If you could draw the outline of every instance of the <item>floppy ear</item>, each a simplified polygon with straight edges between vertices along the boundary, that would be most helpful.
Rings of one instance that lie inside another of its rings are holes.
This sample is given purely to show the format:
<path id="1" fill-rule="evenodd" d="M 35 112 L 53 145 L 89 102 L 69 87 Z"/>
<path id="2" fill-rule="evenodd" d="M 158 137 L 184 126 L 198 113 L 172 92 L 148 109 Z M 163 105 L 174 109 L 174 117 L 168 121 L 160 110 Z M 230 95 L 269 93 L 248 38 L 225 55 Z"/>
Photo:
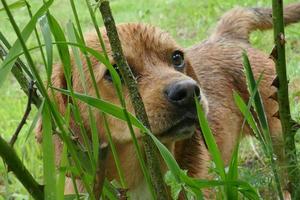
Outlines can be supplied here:
<path id="1" fill-rule="evenodd" d="M 60 88 L 65 89 L 67 88 L 66 81 L 64 74 L 63 69 L 61 65 L 55 65 L 53 68 L 53 72 L 51 78 L 52 86 L 56 88 Z M 62 114 L 64 114 L 66 109 L 66 105 L 68 100 L 66 96 L 59 92 L 55 92 L 54 90 L 54 96 L 52 96 L 52 94 L 49 90 L 48 94 L 50 98 L 52 98 L 53 101 L 55 101 L 58 107 L 59 112 Z M 36 135 L 35 135 L 38 142 L 41 143 L 42 139 L 42 121 L 41 117 L 40 117 L 37 123 L 36 130 Z"/>

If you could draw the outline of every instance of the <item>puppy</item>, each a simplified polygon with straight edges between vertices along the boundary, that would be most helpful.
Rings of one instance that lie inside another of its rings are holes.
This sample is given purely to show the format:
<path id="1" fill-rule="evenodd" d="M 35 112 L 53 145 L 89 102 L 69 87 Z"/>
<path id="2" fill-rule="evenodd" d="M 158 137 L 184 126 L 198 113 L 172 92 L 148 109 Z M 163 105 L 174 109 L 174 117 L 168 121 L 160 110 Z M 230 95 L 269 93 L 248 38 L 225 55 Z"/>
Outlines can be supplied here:
<path id="1" fill-rule="evenodd" d="M 183 49 L 166 33 L 152 26 L 140 24 L 122 24 L 117 27 L 125 56 L 137 80 L 153 132 L 157 137 L 161 139 L 174 155 L 181 168 L 188 170 L 190 176 L 200 178 L 208 178 L 209 155 L 200 133 L 194 126 L 196 117 L 192 94 L 196 93 L 208 114 L 208 119 L 225 162 L 229 160 L 239 135 L 243 118 L 235 104 L 232 95 L 233 90 L 239 92 L 245 100 L 249 99 L 242 63 L 242 54 L 243 50 L 247 51 L 256 78 L 264 70 L 264 77 L 260 84 L 260 88 L 272 134 L 276 143 L 282 146 L 282 141 L 280 121 L 272 116 L 278 109 L 277 102 L 269 98 L 276 90 L 271 84 L 275 76 L 275 65 L 268 55 L 256 49 L 252 48 L 249 42 L 249 34 L 254 30 L 258 29 L 262 30 L 272 28 L 271 9 L 256 8 L 250 9 L 236 8 L 225 14 L 221 19 L 212 35 L 206 40 L 187 49 Z M 145 184 L 126 123 L 120 121 L 108 115 L 108 121 L 126 179 L 132 199 L 149 199 L 150 195 Z M 118 99 L 114 91 L 110 75 L 104 66 L 91 56 L 93 69 L 102 99 L 119 105 Z M 293 4 L 285 8 L 285 19 L 286 25 L 300 20 L 300 4 Z M 67 88 L 62 66 L 58 65 L 54 69 L 52 80 L 53 86 L 59 88 Z M 84 93 L 78 70 L 73 61 L 72 74 L 72 80 L 74 91 Z M 107 167 L 107 176 L 108 180 L 119 179 L 112 156 L 109 155 Z M 88 70 L 86 60 L 82 58 L 86 80 L 89 95 L 96 96 Z M 58 103 L 60 112 L 64 114 L 68 101 L 67 97 L 59 93 L 55 93 L 54 101 Z M 95 33 L 89 33 L 86 38 L 88 46 L 102 52 L 99 42 Z M 101 141 L 106 141 L 102 117 L 98 111 L 94 111 Z M 78 102 L 85 128 L 89 131 L 87 107 L 84 103 Z M 115 64 L 105 31 L 101 29 L 110 59 L 111 63 Z M 54 136 L 58 164 L 61 151 L 61 142 L 58 137 Z M 74 133 L 80 134 L 79 128 L 71 117 L 70 126 Z M 133 112 L 126 87 L 124 87 L 128 111 Z M 73 193 L 73 187 L 70 180 L 66 182 L 66 193 Z M 140 141 L 141 136 L 136 129 L 136 135 Z M 41 122 L 37 132 L 41 133 Z M 245 133 L 252 132 L 246 127 Z M 276 154 L 283 156 L 283 151 Z M 82 192 L 82 186 L 79 182 L 79 187 Z"/>
<path id="2" fill-rule="evenodd" d="M 196 156 L 193 163 L 193 167 L 197 169 L 194 173 L 199 177 L 205 177 L 208 157 L 207 149 L 203 143 L 200 133 L 194 135 L 197 119 L 194 98 L 194 93 L 206 110 L 207 105 L 206 99 L 197 81 L 189 60 L 185 54 L 185 50 L 178 45 L 167 33 L 149 25 L 139 24 L 120 24 L 117 28 L 125 56 L 131 69 L 136 77 L 140 93 L 144 103 L 145 107 L 153 133 L 168 147 L 171 152 L 175 151 L 175 142 L 184 139 L 192 137 L 191 143 L 194 144 L 193 152 Z M 116 146 L 122 169 L 125 174 L 125 179 L 132 199 L 146 199 L 151 198 L 142 173 L 139 164 L 127 124 L 111 116 L 107 116 L 113 140 Z M 102 99 L 115 104 L 120 105 L 118 97 L 114 89 L 111 76 L 105 66 L 93 57 L 90 57 L 98 88 Z M 63 67 L 60 65 L 56 65 L 53 70 L 52 79 L 53 86 L 57 88 L 67 88 Z M 72 86 L 74 90 L 79 93 L 84 93 L 84 88 L 81 81 L 79 72 L 73 60 L 72 65 Z M 87 95 L 96 96 L 88 69 L 87 61 L 82 56 L 83 69 L 86 79 Z M 107 172 L 106 177 L 110 180 L 119 179 L 113 157 L 109 153 L 107 163 Z M 105 134 L 103 119 L 99 111 L 94 110 L 93 113 L 95 117 L 101 143 L 107 141 Z M 68 102 L 67 97 L 58 92 L 54 96 L 53 100 L 58 104 L 59 112 L 64 116 Z M 102 49 L 97 36 L 94 32 L 86 35 L 86 41 L 88 46 L 102 53 Z M 90 128 L 87 105 L 81 102 L 77 102 L 83 120 L 84 128 L 90 133 Z M 105 30 L 101 29 L 102 34 L 111 63 L 117 69 Z M 62 146 L 59 138 L 54 136 L 56 151 L 57 165 L 59 163 Z M 73 118 L 71 116 L 70 125 L 71 129 L 78 137 L 81 141 L 80 129 Z M 126 98 L 126 102 L 128 110 L 133 113 L 134 111 L 130 102 L 129 95 L 125 85 L 123 91 Z M 73 193 L 74 189 L 70 180 L 67 180 L 65 191 L 67 193 Z M 134 130 L 139 141 L 142 137 L 138 130 Z M 38 130 L 38 136 L 42 130 L 41 123 Z M 185 155 L 180 155 L 177 159 L 185 159 Z M 79 190 L 83 189 L 81 183 L 78 183 Z"/>
<path id="3" fill-rule="evenodd" d="M 233 91 L 237 91 L 246 101 L 250 100 L 243 68 L 242 52 L 245 50 L 249 57 L 256 80 L 263 71 L 263 78 L 259 87 L 273 139 L 274 145 L 280 145 L 274 148 L 280 162 L 283 158 L 284 154 L 282 147 L 283 143 L 280 120 L 273 116 L 278 110 L 278 103 L 270 97 L 276 92 L 276 88 L 271 85 L 276 75 L 274 62 L 271 60 L 269 55 L 257 49 L 253 48 L 249 42 L 249 34 L 255 30 L 263 30 L 272 28 L 272 10 L 269 8 L 235 8 L 224 14 L 219 21 L 215 29 L 208 39 L 186 49 L 186 56 L 190 61 L 198 81 L 207 98 L 209 108 L 208 119 L 218 145 L 225 163 L 228 163 L 239 136 L 242 124 L 244 118 L 235 104 L 233 97 Z M 284 20 L 286 25 L 300 21 L 300 3 L 295 3 L 284 8 Z M 185 145 L 191 141 L 187 140 L 179 142 L 184 146 L 186 152 L 191 152 L 189 148 L 193 149 L 193 146 Z M 180 163 L 183 168 L 188 168 L 186 162 Z M 251 132 L 247 126 L 244 131 L 246 134 Z M 197 152 L 195 154 L 191 153 L 191 157 L 196 156 Z M 185 159 L 192 160 L 190 158 Z"/>

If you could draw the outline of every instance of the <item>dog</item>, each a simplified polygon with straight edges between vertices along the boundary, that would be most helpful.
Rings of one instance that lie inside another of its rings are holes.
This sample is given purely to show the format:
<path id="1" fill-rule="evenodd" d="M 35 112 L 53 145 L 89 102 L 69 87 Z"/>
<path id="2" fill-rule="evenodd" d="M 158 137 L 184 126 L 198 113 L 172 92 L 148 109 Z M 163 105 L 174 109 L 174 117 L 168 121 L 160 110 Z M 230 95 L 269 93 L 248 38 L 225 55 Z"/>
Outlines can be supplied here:
<path id="1" fill-rule="evenodd" d="M 252 69 L 256 79 L 263 73 L 263 77 L 259 87 L 271 133 L 275 152 L 280 165 L 284 158 L 283 139 L 281 125 L 280 121 L 276 115 L 278 111 L 278 102 L 273 98 L 277 88 L 272 84 L 276 76 L 274 61 L 271 59 L 270 55 L 252 47 L 249 41 L 249 37 L 252 31 L 270 29 L 273 27 L 272 20 L 272 8 L 234 8 L 226 13 L 222 16 L 212 34 L 205 40 L 197 44 L 186 49 L 186 56 L 190 61 L 197 78 L 202 89 L 207 98 L 209 110 L 208 117 L 209 123 L 225 163 L 229 162 L 234 148 L 239 140 L 242 125 L 244 118 L 235 103 L 233 97 L 233 91 L 238 92 L 247 103 L 249 99 L 249 94 L 247 88 L 246 79 L 244 73 L 242 52 L 245 51 L 248 55 Z M 289 5 L 284 8 L 284 21 L 285 25 L 298 22 L 300 19 L 300 3 L 295 3 Z M 180 141 L 180 145 L 186 148 L 185 152 L 190 152 L 189 148 L 194 148 L 184 143 L 187 141 Z M 243 132 L 246 135 L 252 134 L 250 128 L 246 126 Z M 188 169 L 187 162 L 182 162 L 181 167 Z M 284 190 L 288 189 L 287 183 L 283 182 Z M 286 176 L 284 171 L 281 172 L 282 177 Z"/>
<path id="2" fill-rule="evenodd" d="M 132 71 L 136 78 L 141 96 L 143 100 L 153 134 L 163 141 L 170 151 L 174 153 L 175 142 L 190 137 L 194 133 L 197 120 L 194 95 L 206 110 L 207 107 L 206 98 L 196 80 L 190 76 L 192 68 L 189 61 L 185 56 L 185 50 L 181 47 L 171 38 L 169 34 L 155 27 L 148 25 L 131 23 L 118 25 L 117 28 L 125 57 Z M 114 141 L 124 174 L 131 198 L 136 199 L 147 199 L 151 197 L 149 192 L 140 167 L 132 141 L 131 135 L 126 123 L 119 120 L 111 116 L 107 115 L 108 123 L 113 141 Z M 120 105 L 118 97 L 114 89 L 111 75 L 104 65 L 99 62 L 96 58 L 90 57 L 96 81 L 102 99 L 116 105 Z M 196 149 L 199 149 L 198 170 L 198 176 L 204 176 L 206 165 L 208 158 L 207 150 L 200 136 L 197 136 L 197 145 Z M 53 87 L 66 89 L 67 87 L 62 65 L 58 64 L 53 69 L 51 80 Z M 79 93 L 84 93 L 84 88 L 81 82 L 79 70 L 75 66 L 74 60 L 72 61 L 72 86 L 74 90 Z M 106 164 L 106 177 L 110 180 L 119 179 L 113 156 L 109 153 Z M 94 111 L 95 118 L 99 135 L 100 141 L 108 143 L 105 134 L 103 117 L 98 111 Z M 87 61 L 83 57 L 82 61 L 86 79 L 86 93 L 91 96 L 96 96 L 88 69 Z M 66 108 L 68 103 L 68 97 L 56 91 L 53 100 L 57 103 L 59 111 L 63 116 L 66 112 Z M 87 46 L 96 50 L 99 52 L 103 52 L 96 33 L 87 33 L 86 38 Z M 79 108 L 85 129 L 89 132 L 89 128 L 88 109 L 86 104 L 78 101 L 77 104 Z M 101 31 L 108 55 L 113 66 L 118 70 L 114 60 L 105 30 L 101 28 Z M 54 139 L 56 150 L 57 165 L 59 164 L 62 147 L 60 139 L 55 134 Z M 77 134 L 80 141 L 80 129 L 72 116 L 70 122 L 70 127 L 73 133 Z M 135 113 L 130 102 L 128 91 L 123 84 L 123 91 L 126 98 L 126 105 L 129 112 Z M 65 191 L 67 193 L 74 193 L 74 189 L 70 180 L 67 180 Z M 38 138 L 41 140 L 42 123 L 41 120 L 38 129 Z M 135 129 L 136 136 L 140 143 L 142 135 Z M 79 191 L 83 189 L 81 183 L 78 183 Z M 203 157 L 201 152 L 206 152 Z M 165 166 L 163 170 L 166 171 Z"/>
<path id="3" fill-rule="evenodd" d="M 234 147 L 238 139 L 243 118 L 233 100 L 232 91 L 237 90 L 245 100 L 249 99 L 242 63 L 242 52 L 246 49 L 256 78 L 264 70 L 264 76 L 259 88 L 263 99 L 271 131 L 278 144 L 282 143 L 280 120 L 271 116 L 278 110 L 277 102 L 269 98 L 276 90 L 270 85 L 275 77 L 275 65 L 268 55 L 256 49 L 252 48 L 249 42 L 249 34 L 254 30 L 258 29 L 262 30 L 272 28 L 271 9 L 257 8 L 253 9 L 241 8 L 236 8 L 225 14 L 219 22 L 216 29 L 208 39 L 193 46 L 185 49 L 179 46 L 168 33 L 150 25 L 130 23 L 118 25 L 117 28 L 125 56 L 130 67 L 137 79 L 138 86 L 143 100 L 153 133 L 160 138 L 174 155 L 181 168 L 187 170 L 190 176 L 204 179 L 208 177 L 208 168 L 210 160 L 209 154 L 200 132 L 202 132 L 193 124 L 197 124 L 194 100 L 194 93 L 204 107 L 213 132 L 226 164 L 230 158 Z M 132 199 L 149 199 L 150 195 L 138 162 L 127 124 L 110 116 L 107 116 L 113 139 L 116 146 L 130 194 Z M 90 57 L 97 83 L 102 99 L 115 104 L 120 105 L 112 84 L 112 79 L 107 69 L 95 57 Z M 63 67 L 59 64 L 54 67 L 52 77 L 52 85 L 57 88 L 67 88 Z M 293 4 L 285 8 L 285 20 L 287 24 L 300 20 L 300 4 Z M 80 80 L 80 73 L 72 60 L 72 85 L 75 92 L 84 93 L 84 89 Z M 55 92 L 53 100 L 57 103 L 60 113 L 65 115 L 68 98 L 59 92 Z M 109 154 L 107 164 L 107 180 L 119 179 L 112 155 Z M 95 32 L 86 35 L 86 45 L 100 52 L 103 52 Z M 88 95 L 96 96 L 89 73 L 86 60 L 82 57 Z M 100 141 L 106 141 L 104 126 L 101 114 L 96 111 L 92 111 L 96 118 Z M 77 102 L 79 107 L 85 129 L 89 131 L 87 105 L 81 102 Z M 116 67 L 105 30 L 101 29 L 103 38 L 111 63 Z M 61 142 L 57 135 L 53 135 L 58 165 L 59 164 L 61 151 Z M 66 182 L 65 193 L 74 193 L 74 189 L 69 178 Z M 128 111 L 133 112 L 127 90 L 124 85 L 124 89 Z M 70 128 L 79 135 L 79 128 L 71 117 Z M 41 140 L 42 122 L 40 121 L 37 131 L 37 138 Z M 142 135 L 136 130 L 137 137 L 140 143 Z M 78 179 L 80 192 L 83 188 Z M 251 132 L 247 127 L 245 132 Z"/>

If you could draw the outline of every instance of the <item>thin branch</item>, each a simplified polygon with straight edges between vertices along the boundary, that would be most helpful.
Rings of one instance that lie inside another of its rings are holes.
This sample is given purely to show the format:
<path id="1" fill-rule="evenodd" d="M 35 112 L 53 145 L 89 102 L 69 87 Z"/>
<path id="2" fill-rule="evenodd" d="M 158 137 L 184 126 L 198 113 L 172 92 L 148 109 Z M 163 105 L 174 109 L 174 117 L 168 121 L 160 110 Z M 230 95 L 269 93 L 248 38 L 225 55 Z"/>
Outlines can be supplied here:
<path id="1" fill-rule="evenodd" d="M 278 92 L 279 114 L 282 127 L 283 136 L 285 145 L 284 144 L 284 148 L 288 165 L 287 168 L 289 184 L 288 185 L 288 189 L 292 196 L 292 199 L 300 199 L 300 170 L 298 165 L 297 156 L 294 137 L 296 132 L 293 128 L 293 122 L 291 118 L 289 101 L 287 73 L 286 72 L 285 44 L 284 26 L 283 11 L 283 0 L 273 0 L 272 3 L 273 15 L 274 33 L 275 51 L 277 52 L 272 53 L 276 66 L 276 70 L 278 78 L 279 84 L 277 84 Z"/>
<path id="2" fill-rule="evenodd" d="M 30 173 L 23 164 L 14 150 L 0 135 L 0 156 L 2 157 L 4 161 L 7 165 L 8 169 L 13 172 L 18 179 L 35 199 L 43 200 L 44 198 L 44 187 L 37 182 L 35 180 Z"/>
<path id="3" fill-rule="evenodd" d="M 24 70 L 24 71 L 30 79 L 33 79 L 33 75 L 32 74 L 28 68 L 20 59 L 21 58 L 17 58 L 16 63 L 15 61 L 15 65 L 19 67 L 23 70 Z M 6 48 L 6 49 L 10 49 L 12 47 L 8 41 L 5 37 L 1 31 L 0 34 L 0 39 L 2 43 L 3 43 Z"/>
<path id="4" fill-rule="evenodd" d="M 106 0 L 100 0 L 100 11 L 107 31 L 107 35 L 109 39 L 114 59 L 119 67 L 121 73 L 128 88 L 133 106 L 137 117 L 146 127 L 150 129 L 150 126 L 143 102 L 139 92 L 135 77 L 133 75 L 124 56 L 123 52 L 115 24 L 108 1 Z M 148 166 L 154 188 L 158 199 L 168 199 L 167 191 L 164 182 L 157 153 L 157 149 L 150 136 L 146 135 L 142 138 L 144 147 Z M 99 4 L 99 0 L 97 1 Z"/>
<path id="5" fill-rule="evenodd" d="M 28 95 L 28 100 L 25 112 L 20 123 L 19 124 L 11 139 L 9 144 L 13 147 L 14 143 L 15 143 L 22 128 L 26 123 L 26 121 L 29 115 L 31 110 L 32 98 L 35 88 L 34 87 L 34 81 L 31 81 L 28 87 L 29 94 Z"/>
<path id="6" fill-rule="evenodd" d="M 18 58 L 11 70 L 12 73 L 18 82 L 21 87 L 21 88 L 27 96 L 29 95 L 29 91 L 28 86 L 30 85 L 30 81 L 27 78 L 22 69 L 27 68 L 25 64 L 19 59 Z M 33 91 L 32 96 L 32 103 L 38 108 L 41 104 L 42 101 L 40 96 L 35 92 L 37 91 Z M 3 47 L 0 42 L 0 59 L 3 60 L 7 55 L 7 53 L 4 47 Z M 1 41 L 7 46 L 4 42 L 3 40 Z M 9 48 L 9 47 L 10 46 L 6 47 Z M 1 36 L 1 31 L 0 34 Z"/>

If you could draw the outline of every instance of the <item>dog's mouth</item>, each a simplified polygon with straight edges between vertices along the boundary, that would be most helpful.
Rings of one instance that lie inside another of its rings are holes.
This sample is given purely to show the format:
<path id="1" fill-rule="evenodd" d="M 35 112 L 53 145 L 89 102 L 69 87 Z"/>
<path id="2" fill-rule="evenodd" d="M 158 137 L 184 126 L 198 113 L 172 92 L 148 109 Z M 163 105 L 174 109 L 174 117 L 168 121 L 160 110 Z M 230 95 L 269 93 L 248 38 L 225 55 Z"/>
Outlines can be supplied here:
<path id="1" fill-rule="evenodd" d="M 197 126 L 197 118 L 186 115 L 175 123 L 174 124 L 174 125 L 170 127 L 166 130 L 161 133 L 158 137 L 161 142 L 168 142 L 172 141 L 172 142 L 189 138 L 193 135 Z"/>

